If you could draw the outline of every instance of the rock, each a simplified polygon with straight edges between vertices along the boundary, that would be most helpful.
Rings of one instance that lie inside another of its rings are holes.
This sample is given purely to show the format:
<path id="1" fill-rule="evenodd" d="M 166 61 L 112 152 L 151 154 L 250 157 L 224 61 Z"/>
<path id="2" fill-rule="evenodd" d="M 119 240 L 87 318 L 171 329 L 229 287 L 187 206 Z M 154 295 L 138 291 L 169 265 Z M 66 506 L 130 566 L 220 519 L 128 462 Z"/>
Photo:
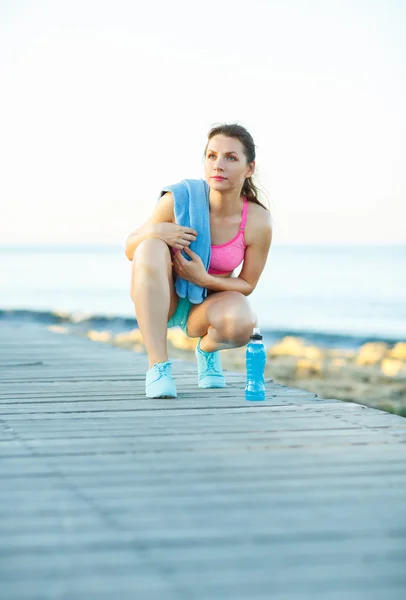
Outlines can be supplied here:
<path id="1" fill-rule="evenodd" d="M 296 368 L 296 375 L 299 377 L 310 377 L 316 375 L 321 375 L 323 368 L 323 362 L 320 360 L 313 360 L 306 358 L 301 358 L 297 361 Z"/>
<path id="2" fill-rule="evenodd" d="M 267 354 L 271 357 L 284 356 L 295 356 L 300 355 L 305 341 L 301 338 L 297 338 L 292 336 L 285 336 L 281 341 L 274 345 L 268 348 Z"/>
<path id="3" fill-rule="evenodd" d="M 55 325 L 52 325 L 48 327 L 48 330 L 52 331 L 52 332 L 60 334 L 64 334 L 68 333 L 68 331 L 66 327 L 59 326 Z"/>
<path id="4" fill-rule="evenodd" d="M 390 358 L 387 358 L 382 361 L 381 365 L 381 369 L 384 374 L 390 377 L 406 377 L 406 365 L 403 361 Z"/>
<path id="5" fill-rule="evenodd" d="M 406 363 L 406 342 L 397 342 L 394 347 L 388 351 L 387 356 L 390 358 L 397 359 L 402 361 Z"/>
<path id="6" fill-rule="evenodd" d="M 114 336 L 113 340 L 116 345 L 130 345 L 134 343 L 143 344 L 143 341 L 141 333 L 139 329 L 134 329 L 129 332 L 125 332 L 118 334 Z"/>
<path id="7" fill-rule="evenodd" d="M 377 364 L 386 356 L 388 349 L 388 344 L 384 342 L 371 342 L 363 345 L 360 349 L 356 358 L 355 363 L 360 366 L 373 365 Z"/>
<path id="8" fill-rule="evenodd" d="M 319 360 L 323 358 L 324 352 L 319 348 L 315 346 L 305 345 L 303 338 L 299 338 L 291 336 L 286 336 L 277 344 L 269 348 L 267 353 L 269 357 L 286 356 L 293 356 L 307 358 L 311 360 Z"/>
<path id="9" fill-rule="evenodd" d="M 93 341 L 107 343 L 111 342 L 112 338 L 112 334 L 113 333 L 104 331 L 89 330 L 87 333 L 87 337 Z"/>

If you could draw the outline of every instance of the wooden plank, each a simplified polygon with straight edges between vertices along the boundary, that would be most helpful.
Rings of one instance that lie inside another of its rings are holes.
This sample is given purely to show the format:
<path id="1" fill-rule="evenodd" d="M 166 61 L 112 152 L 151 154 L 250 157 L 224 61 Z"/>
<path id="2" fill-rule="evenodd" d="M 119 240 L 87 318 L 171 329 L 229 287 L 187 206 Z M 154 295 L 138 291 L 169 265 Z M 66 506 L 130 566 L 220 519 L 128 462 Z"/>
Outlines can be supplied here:
<path id="1" fill-rule="evenodd" d="M 54 334 L 37 325 L 2 325 L 0 346 L 0 597 L 19 600 L 41 598 L 129 598 L 168 599 L 234 599 L 331 600 L 403 600 L 406 593 L 405 561 L 406 557 L 406 420 L 401 417 L 335 399 L 323 400 L 308 392 L 267 381 L 268 398 L 265 403 L 246 403 L 243 374 L 226 372 L 229 387 L 223 390 L 200 390 L 196 384 L 196 365 L 177 360 L 173 365 L 179 396 L 173 400 L 149 400 L 143 395 L 147 357 L 77 337 Z"/>

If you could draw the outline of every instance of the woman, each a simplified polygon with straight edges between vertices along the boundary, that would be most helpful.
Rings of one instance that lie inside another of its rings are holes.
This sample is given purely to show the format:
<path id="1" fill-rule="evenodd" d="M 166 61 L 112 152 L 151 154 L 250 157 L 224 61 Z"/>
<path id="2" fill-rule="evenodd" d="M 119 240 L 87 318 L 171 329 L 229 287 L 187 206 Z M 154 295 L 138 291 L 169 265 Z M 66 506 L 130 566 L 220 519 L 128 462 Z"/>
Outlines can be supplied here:
<path id="1" fill-rule="evenodd" d="M 212 243 L 210 265 L 207 272 L 198 255 L 189 249 L 190 242 L 195 240 L 199 232 L 175 223 L 173 194 L 169 191 L 161 197 L 147 222 L 128 237 L 126 244 L 126 256 L 132 263 L 131 296 L 134 303 L 138 323 L 149 358 L 149 369 L 146 375 L 146 396 L 152 398 L 170 398 L 178 396 L 167 351 L 167 328 L 179 325 L 188 336 L 200 338 L 196 348 L 199 388 L 225 387 L 225 380 L 222 372 L 219 350 L 245 346 L 257 322 L 246 297 L 254 291 L 266 263 L 272 237 L 272 225 L 269 211 L 258 201 L 258 191 L 252 180 L 255 168 L 255 144 L 249 132 L 238 124 L 215 126 L 209 133 L 205 153 L 205 179 L 209 187 L 210 233 Z M 175 289 L 176 276 L 208 289 L 208 295 L 201 304 L 191 304 L 187 298 L 178 298 Z M 234 270 L 243 262 L 239 277 L 233 277 Z M 185 259 L 180 250 L 184 250 L 191 260 Z"/>

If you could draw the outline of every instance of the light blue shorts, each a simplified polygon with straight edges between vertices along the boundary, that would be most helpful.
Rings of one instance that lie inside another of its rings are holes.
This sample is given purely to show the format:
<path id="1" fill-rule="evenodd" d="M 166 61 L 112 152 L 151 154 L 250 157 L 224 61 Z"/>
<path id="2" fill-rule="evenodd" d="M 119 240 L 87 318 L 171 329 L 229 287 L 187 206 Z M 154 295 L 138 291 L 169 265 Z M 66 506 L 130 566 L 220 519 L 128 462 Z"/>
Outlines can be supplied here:
<path id="1" fill-rule="evenodd" d="M 186 335 L 188 335 L 186 330 L 187 326 L 187 322 L 190 311 L 194 304 L 190 302 L 188 298 L 178 298 L 178 304 L 176 310 L 174 314 L 168 322 L 168 328 L 179 326 Z"/>

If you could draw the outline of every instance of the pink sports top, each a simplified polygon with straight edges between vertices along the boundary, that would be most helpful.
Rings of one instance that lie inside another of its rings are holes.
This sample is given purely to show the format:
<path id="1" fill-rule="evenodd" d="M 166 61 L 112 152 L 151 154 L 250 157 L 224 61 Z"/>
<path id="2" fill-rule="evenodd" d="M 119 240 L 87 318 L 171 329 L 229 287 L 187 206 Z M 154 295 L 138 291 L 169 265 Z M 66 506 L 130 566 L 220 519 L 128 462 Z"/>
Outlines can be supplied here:
<path id="1" fill-rule="evenodd" d="M 208 273 L 217 275 L 224 274 L 231 272 L 241 264 L 244 258 L 246 246 L 244 235 L 244 230 L 247 218 L 248 202 L 247 198 L 244 195 L 244 202 L 241 221 L 239 230 L 237 234 L 233 239 L 226 243 L 218 245 L 211 245 L 211 252 L 210 263 Z"/>

